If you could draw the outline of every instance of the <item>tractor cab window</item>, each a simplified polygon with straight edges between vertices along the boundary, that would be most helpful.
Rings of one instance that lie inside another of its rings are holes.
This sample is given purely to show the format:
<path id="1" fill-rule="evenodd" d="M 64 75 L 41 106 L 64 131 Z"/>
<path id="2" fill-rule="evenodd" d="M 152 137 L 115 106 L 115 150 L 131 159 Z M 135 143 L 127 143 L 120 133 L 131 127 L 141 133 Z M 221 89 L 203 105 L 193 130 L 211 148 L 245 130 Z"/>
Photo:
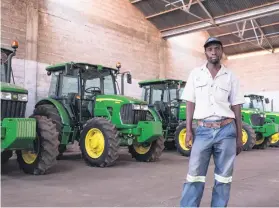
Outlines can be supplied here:
<path id="1" fill-rule="evenodd" d="M 58 81 L 58 77 L 59 77 L 58 73 L 52 73 L 51 76 L 51 78 L 49 90 L 49 95 L 51 96 L 55 96 L 56 94 L 57 85 Z"/>
<path id="2" fill-rule="evenodd" d="M 252 101 L 253 105 L 253 108 L 256 108 L 263 112 L 264 110 L 263 102 L 259 99 L 253 99 Z"/>
<path id="3" fill-rule="evenodd" d="M 65 76 L 64 74 L 63 78 L 61 90 L 61 96 L 66 96 L 70 93 L 78 93 L 78 77 L 74 76 Z"/>
<path id="4" fill-rule="evenodd" d="M 100 82 L 100 78 L 94 78 L 92 79 L 84 80 L 84 96 L 85 100 L 87 98 L 92 98 L 94 95 L 99 94 L 101 93 Z"/>
<path id="5" fill-rule="evenodd" d="M 1 82 L 7 82 L 7 76 L 8 60 L 8 55 L 4 52 L 1 49 Z"/>
<path id="6" fill-rule="evenodd" d="M 109 95 L 115 94 L 115 86 L 113 77 L 110 75 L 106 76 L 104 78 L 104 94 L 111 94 Z"/>
<path id="7" fill-rule="evenodd" d="M 252 103 L 250 98 L 249 97 L 245 97 L 245 101 L 243 105 L 241 106 L 244 108 L 252 108 Z"/>
<path id="8" fill-rule="evenodd" d="M 171 89 L 169 90 L 170 92 L 170 100 L 178 99 L 177 98 L 177 90 L 175 89 Z"/>

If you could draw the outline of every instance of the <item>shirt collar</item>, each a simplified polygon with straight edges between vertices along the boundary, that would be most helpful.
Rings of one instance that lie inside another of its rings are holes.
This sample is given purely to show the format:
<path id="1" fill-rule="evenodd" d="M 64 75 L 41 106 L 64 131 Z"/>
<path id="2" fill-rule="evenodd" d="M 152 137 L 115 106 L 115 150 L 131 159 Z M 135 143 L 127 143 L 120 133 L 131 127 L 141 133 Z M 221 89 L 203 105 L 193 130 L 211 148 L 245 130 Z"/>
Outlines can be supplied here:
<path id="1" fill-rule="evenodd" d="M 218 73 L 217 76 L 219 76 L 224 74 L 228 74 L 228 71 L 226 67 L 222 64 L 221 63 L 221 68 Z M 209 69 L 206 67 L 207 63 L 207 62 L 203 64 L 201 68 L 201 71 L 205 71 Z"/>

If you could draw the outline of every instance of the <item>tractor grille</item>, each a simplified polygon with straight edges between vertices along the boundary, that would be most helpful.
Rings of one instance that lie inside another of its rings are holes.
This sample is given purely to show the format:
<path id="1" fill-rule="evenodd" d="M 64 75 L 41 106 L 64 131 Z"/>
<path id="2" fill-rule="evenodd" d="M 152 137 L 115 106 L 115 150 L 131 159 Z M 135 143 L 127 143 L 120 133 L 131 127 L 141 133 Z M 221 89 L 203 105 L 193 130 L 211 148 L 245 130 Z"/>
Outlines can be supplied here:
<path id="1" fill-rule="evenodd" d="M 1 98 L 1 120 L 3 120 L 5 118 L 23 118 L 25 117 L 26 103 L 26 102 L 19 101 L 3 100 Z"/>
<path id="2" fill-rule="evenodd" d="M 256 126 L 260 126 L 264 125 L 265 119 L 266 118 L 262 117 L 258 114 L 252 114 L 251 117 L 251 121 L 252 125 Z"/>
<path id="3" fill-rule="evenodd" d="M 122 106 L 120 111 L 122 123 L 125 124 L 136 124 L 140 121 L 146 121 L 147 112 L 149 111 L 143 110 L 133 110 L 132 105 L 133 104 L 126 104 Z"/>

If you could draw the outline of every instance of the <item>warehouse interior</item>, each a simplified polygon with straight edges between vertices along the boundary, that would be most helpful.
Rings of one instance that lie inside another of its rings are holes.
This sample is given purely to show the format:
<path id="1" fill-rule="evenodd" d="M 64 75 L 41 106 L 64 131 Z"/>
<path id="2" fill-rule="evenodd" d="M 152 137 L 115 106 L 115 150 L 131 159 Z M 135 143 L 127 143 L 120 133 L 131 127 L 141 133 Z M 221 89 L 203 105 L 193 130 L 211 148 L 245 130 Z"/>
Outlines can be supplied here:
<path id="1" fill-rule="evenodd" d="M 153 79 L 179 79 L 187 82 L 191 70 L 205 63 L 206 59 L 203 45 L 210 36 L 218 37 L 222 41 L 224 53 L 222 63 L 238 77 L 243 94 L 258 94 L 269 98 L 270 102 L 265 104 L 265 111 L 279 112 L 279 0 L 59 0 L 1 0 L 1 47 L 11 48 L 11 44 L 15 39 L 19 44 L 12 62 L 13 75 L 16 85 L 28 89 L 28 100 L 25 117 L 32 115 L 35 104 L 49 95 L 51 79 L 46 70 L 47 66 L 68 62 L 82 62 L 116 68 L 117 63 L 121 63 L 120 72 L 130 71 L 133 83 L 124 82 L 125 96 L 141 99 L 143 94 L 138 82 Z M 166 151 L 157 163 L 138 163 L 125 153 L 121 152 L 119 163 L 113 168 L 94 168 L 86 166 L 82 161 L 80 154 L 80 146 L 73 140 L 69 147 L 69 156 L 59 160 L 52 174 L 37 177 L 24 175 L 19 169 L 16 162 L 8 164 L 2 171 L 2 201 L 5 206 L 111 206 L 171 207 L 178 205 L 189 158 L 180 156 L 176 151 Z M 232 191 L 231 206 L 278 206 L 278 152 L 279 148 L 265 147 L 265 149 L 254 149 L 238 157 L 235 184 Z M 213 181 L 213 161 L 210 165 L 209 182 L 206 186 L 203 206 L 209 206 Z M 20 182 L 23 188 L 16 188 Z M 117 82 L 121 84 L 121 76 Z"/>

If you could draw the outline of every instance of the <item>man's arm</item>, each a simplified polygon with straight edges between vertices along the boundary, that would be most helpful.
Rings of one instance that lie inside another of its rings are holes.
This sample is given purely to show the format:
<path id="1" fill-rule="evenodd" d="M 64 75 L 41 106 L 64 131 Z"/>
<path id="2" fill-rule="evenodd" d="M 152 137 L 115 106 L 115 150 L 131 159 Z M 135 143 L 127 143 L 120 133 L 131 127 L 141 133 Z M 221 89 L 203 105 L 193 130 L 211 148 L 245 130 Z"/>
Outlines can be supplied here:
<path id="1" fill-rule="evenodd" d="M 195 107 L 195 103 L 188 101 L 187 100 L 187 105 L 186 120 L 187 124 L 186 125 L 187 131 L 192 129 L 193 114 L 194 114 Z"/>
<path id="2" fill-rule="evenodd" d="M 237 155 L 241 152 L 243 144 L 242 141 L 242 118 L 241 111 L 242 105 L 244 102 L 244 97 L 240 90 L 240 85 L 238 80 L 233 74 L 232 81 L 232 87 L 231 94 L 229 100 L 231 104 L 231 108 L 234 113 L 236 122 L 237 136 Z"/>
<path id="3" fill-rule="evenodd" d="M 237 135 L 237 139 L 242 141 L 242 122 L 241 109 L 241 105 L 235 105 L 231 107 L 233 112 L 234 112 L 236 120 Z"/>

